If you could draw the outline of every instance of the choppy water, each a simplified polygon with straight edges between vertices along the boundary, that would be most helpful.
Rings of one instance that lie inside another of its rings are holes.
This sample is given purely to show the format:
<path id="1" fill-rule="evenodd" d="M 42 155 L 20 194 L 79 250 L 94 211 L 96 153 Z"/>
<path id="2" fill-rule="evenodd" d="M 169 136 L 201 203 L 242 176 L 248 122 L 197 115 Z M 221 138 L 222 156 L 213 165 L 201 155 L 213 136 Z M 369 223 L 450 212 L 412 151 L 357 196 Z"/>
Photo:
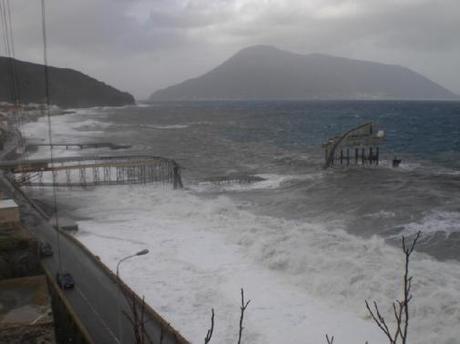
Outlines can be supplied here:
<path id="1" fill-rule="evenodd" d="M 229 194 L 233 197 L 250 201 L 253 209 L 261 213 L 292 219 L 306 218 L 318 221 L 339 221 L 346 230 L 352 233 L 367 236 L 377 233 L 390 240 L 403 234 L 412 234 L 420 229 L 425 235 L 419 248 L 441 259 L 460 259 L 460 117 L 460 103 L 449 102 L 208 102 L 204 103 L 159 103 L 151 106 L 104 110 L 99 120 L 111 123 L 104 131 L 114 142 L 133 144 L 136 150 L 151 150 L 157 154 L 175 158 L 185 168 L 184 175 L 186 184 L 203 192 Z M 404 159 L 400 169 L 389 168 L 387 163 L 376 169 L 322 170 L 323 156 L 321 145 L 328 138 L 367 121 L 373 121 L 386 131 L 386 143 L 382 149 L 383 159 L 390 160 L 395 155 Z M 218 188 L 199 183 L 207 178 L 233 173 L 260 174 L 269 180 L 259 188 Z"/>
<path id="2" fill-rule="evenodd" d="M 90 219 L 81 223 L 83 241 L 111 265 L 115 264 L 133 238 L 150 245 L 161 254 L 155 264 L 144 265 L 145 271 L 132 271 L 129 276 L 133 284 L 149 297 L 147 290 L 152 286 L 141 281 L 150 271 L 155 278 L 161 275 L 166 303 L 164 312 L 176 321 L 188 322 L 189 314 L 204 311 L 214 304 L 228 310 L 226 301 L 217 301 L 216 295 L 227 295 L 228 286 L 256 279 L 266 269 L 276 277 L 263 277 L 268 289 L 258 297 L 272 300 L 280 285 L 276 280 L 282 278 L 282 288 L 294 296 L 287 300 L 302 308 L 312 306 L 301 296 L 303 291 L 323 301 L 341 305 L 363 318 L 362 304 L 363 298 L 377 298 L 390 302 L 398 296 L 400 259 L 397 247 L 401 235 L 424 233 L 418 249 L 429 254 L 417 256 L 414 263 L 416 305 L 414 311 L 414 337 L 417 343 L 460 343 L 460 263 L 460 102 L 197 102 L 193 103 L 158 103 L 147 106 L 91 109 L 54 119 L 56 141 L 95 140 L 131 145 L 131 151 L 145 151 L 175 159 L 184 167 L 183 176 L 187 190 L 181 194 L 136 187 L 114 187 L 109 191 L 61 192 L 58 197 L 75 215 Z M 367 121 L 373 121 L 386 131 L 386 142 L 380 151 L 384 161 L 378 168 L 331 169 L 324 172 L 322 144 L 330 137 Z M 280 341 L 266 329 L 274 327 L 292 331 L 291 343 L 313 332 L 300 308 L 282 316 L 270 303 L 252 326 L 254 343 L 274 343 Z M 209 182 L 208 178 L 231 174 L 259 175 L 266 180 L 248 185 L 217 185 Z M 44 137 L 45 122 L 30 125 L 30 136 Z M 201 339 L 201 328 L 191 323 L 184 332 L 191 337 Z M 193 300 L 176 309 L 177 300 L 184 291 Z M 347 324 L 341 336 L 355 342 L 357 338 Z M 387 163 L 396 155 L 404 160 L 396 170 Z M 109 237 L 120 242 L 109 251 L 106 242 Z M 158 289 L 151 290 L 150 301 L 163 305 L 156 297 Z M 227 247 L 236 257 L 220 257 Z M 182 288 L 176 274 L 188 276 Z M 175 262 L 185 254 L 187 265 Z M 205 259 L 216 259 L 211 269 Z M 203 285 L 201 278 L 204 270 L 208 282 Z M 189 246 L 197 248 L 194 254 L 187 251 Z M 371 335 L 372 343 L 382 342 Z M 209 306 L 203 299 L 209 298 L 213 303 Z M 243 282 L 231 279 L 245 276 Z M 212 249 L 202 243 L 212 242 Z"/>

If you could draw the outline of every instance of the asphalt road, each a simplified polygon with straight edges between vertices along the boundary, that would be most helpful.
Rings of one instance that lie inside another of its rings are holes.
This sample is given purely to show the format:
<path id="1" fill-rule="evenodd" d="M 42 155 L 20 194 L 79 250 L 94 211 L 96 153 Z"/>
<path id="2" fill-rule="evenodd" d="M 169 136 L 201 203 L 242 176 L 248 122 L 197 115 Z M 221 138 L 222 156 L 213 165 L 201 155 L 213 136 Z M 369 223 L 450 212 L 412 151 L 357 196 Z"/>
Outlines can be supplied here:
<path id="1" fill-rule="evenodd" d="M 133 332 L 133 327 L 124 313 L 132 314 L 126 300 L 122 295 L 119 286 L 107 272 L 98 265 L 76 244 L 64 235 L 60 234 L 40 216 L 38 212 L 25 200 L 21 194 L 16 192 L 14 196 L 21 208 L 21 219 L 28 229 L 39 239 L 50 243 L 53 248 L 54 255 L 43 259 L 43 263 L 54 277 L 58 271 L 69 272 L 75 280 L 75 288 L 64 290 L 64 294 L 95 343 L 99 344 L 128 343 L 135 343 Z M 154 343 L 159 343 L 161 330 L 158 321 L 146 312 L 145 325 L 145 330 Z M 173 333 L 164 331 L 162 344 L 179 343 L 185 343 L 182 339 L 177 340 Z M 6 190 L 5 181 L 0 177 L 0 189 Z"/>

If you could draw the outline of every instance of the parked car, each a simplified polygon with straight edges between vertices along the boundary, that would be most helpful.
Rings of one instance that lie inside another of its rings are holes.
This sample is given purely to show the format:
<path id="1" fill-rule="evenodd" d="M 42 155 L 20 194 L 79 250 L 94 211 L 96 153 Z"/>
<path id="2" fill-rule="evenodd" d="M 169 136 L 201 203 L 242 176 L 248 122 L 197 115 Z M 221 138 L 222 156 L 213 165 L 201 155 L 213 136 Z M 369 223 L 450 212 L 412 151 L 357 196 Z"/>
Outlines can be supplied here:
<path id="1" fill-rule="evenodd" d="M 70 273 L 66 272 L 62 272 L 64 273 L 57 273 L 56 275 L 56 279 L 58 286 L 62 289 L 71 289 L 74 287 L 75 283 L 73 278 Z"/>
<path id="2" fill-rule="evenodd" d="M 49 243 L 42 241 L 39 245 L 40 256 L 43 257 L 48 257 L 53 256 L 53 251 L 52 247 Z"/>

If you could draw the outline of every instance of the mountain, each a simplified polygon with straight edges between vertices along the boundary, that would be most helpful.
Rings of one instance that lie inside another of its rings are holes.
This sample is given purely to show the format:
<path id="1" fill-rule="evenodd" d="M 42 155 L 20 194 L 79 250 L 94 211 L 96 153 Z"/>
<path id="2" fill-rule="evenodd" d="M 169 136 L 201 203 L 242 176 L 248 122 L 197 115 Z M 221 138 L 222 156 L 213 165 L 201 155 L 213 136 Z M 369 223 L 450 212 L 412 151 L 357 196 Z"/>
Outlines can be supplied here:
<path id="1" fill-rule="evenodd" d="M 134 103 L 134 97 L 128 93 L 120 91 L 104 83 L 75 70 L 63 68 L 49 67 L 49 87 L 50 103 L 66 108 L 101 106 L 120 106 Z M 14 65 L 17 77 L 17 86 L 19 98 L 21 103 L 42 103 L 45 95 L 44 78 L 44 69 L 43 65 L 15 60 L 4 57 L 0 57 L 0 101 L 12 101 L 11 91 L 12 87 L 11 68 Z"/>
<path id="2" fill-rule="evenodd" d="M 219 66 L 204 75 L 158 91 L 151 95 L 150 100 L 174 100 L 257 99 L 261 100 L 268 99 L 452 99 L 459 98 L 455 94 L 421 75 L 404 67 L 318 54 L 300 55 L 268 46 L 253 46 L 242 50 Z"/>

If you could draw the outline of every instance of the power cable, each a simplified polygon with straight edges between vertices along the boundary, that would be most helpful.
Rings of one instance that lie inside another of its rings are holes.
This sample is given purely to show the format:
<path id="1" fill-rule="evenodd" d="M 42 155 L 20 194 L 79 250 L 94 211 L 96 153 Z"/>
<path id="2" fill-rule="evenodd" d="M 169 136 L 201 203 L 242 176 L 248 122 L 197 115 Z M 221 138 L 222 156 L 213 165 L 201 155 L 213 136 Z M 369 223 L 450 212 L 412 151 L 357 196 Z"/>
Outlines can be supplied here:
<path id="1" fill-rule="evenodd" d="M 21 107 L 21 95 L 19 83 L 19 79 L 17 69 L 17 62 L 15 54 L 14 38 L 13 31 L 14 33 L 12 22 L 12 17 L 11 13 L 10 0 L 6 0 L 6 7 L 7 21 L 9 29 L 9 36 L 11 57 L 10 61 L 11 61 L 13 81 L 14 92 L 15 94 L 18 129 L 20 133 L 20 142 L 23 146 L 24 144 L 22 132 L 23 120 L 23 113 Z"/>
<path id="2" fill-rule="evenodd" d="M 0 0 L 0 11 L 2 35 L 3 47 L 7 63 L 7 71 L 6 76 L 8 80 L 7 82 L 7 86 L 9 94 L 9 100 L 13 100 L 15 98 L 12 86 L 12 80 L 10 64 L 11 50 L 10 52 L 9 36 L 10 38 L 8 27 L 8 22 L 6 17 L 5 4 L 5 0 Z"/>
<path id="3" fill-rule="evenodd" d="M 47 45 L 46 22 L 46 11 L 45 4 L 44 0 L 41 0 L 42 29 L 43 49 L 44 73 L 45 99 L 44 106 L 42 109 L 43 112 L 47 111 L 46 112 L 48 128 L 48 139 L 50 147 L 50 162 L 51 166 L 54 166 L 54 159 L 52 139 L 52 127 L 50 109 L 49 75 L 48 61 L 47 54 Z M 53 187 L 54 211 L 54 216 L 57 242 L 58 254 L 58 272 L 62 273 L 62 261 L 61 257 L 60 236 L 60 230 L 58 218 L 57 191 L 56 193 L 56 176 L 52 171 Z"/>
<path id="4" fill-rule="evenodd" d="M 8 66 L 6 75 L 8 79 L 7 86 L 10 95 L 9 99 L 14 103 L 13 112 L 16 129 L 18 136 L 19 146 L 23 148 L 24 144 L 22 130 L 23 114 L 22 114 L 20 97 L 19 80 L 16 65 L 14 42 L 11 8 L 9 0 L 0 0 L 0 14 L 2 21 L 2 25 L 1 25 L 4 48 Z M 25 161 L 25 156 L 21 155 L 23 158 Z"/>

